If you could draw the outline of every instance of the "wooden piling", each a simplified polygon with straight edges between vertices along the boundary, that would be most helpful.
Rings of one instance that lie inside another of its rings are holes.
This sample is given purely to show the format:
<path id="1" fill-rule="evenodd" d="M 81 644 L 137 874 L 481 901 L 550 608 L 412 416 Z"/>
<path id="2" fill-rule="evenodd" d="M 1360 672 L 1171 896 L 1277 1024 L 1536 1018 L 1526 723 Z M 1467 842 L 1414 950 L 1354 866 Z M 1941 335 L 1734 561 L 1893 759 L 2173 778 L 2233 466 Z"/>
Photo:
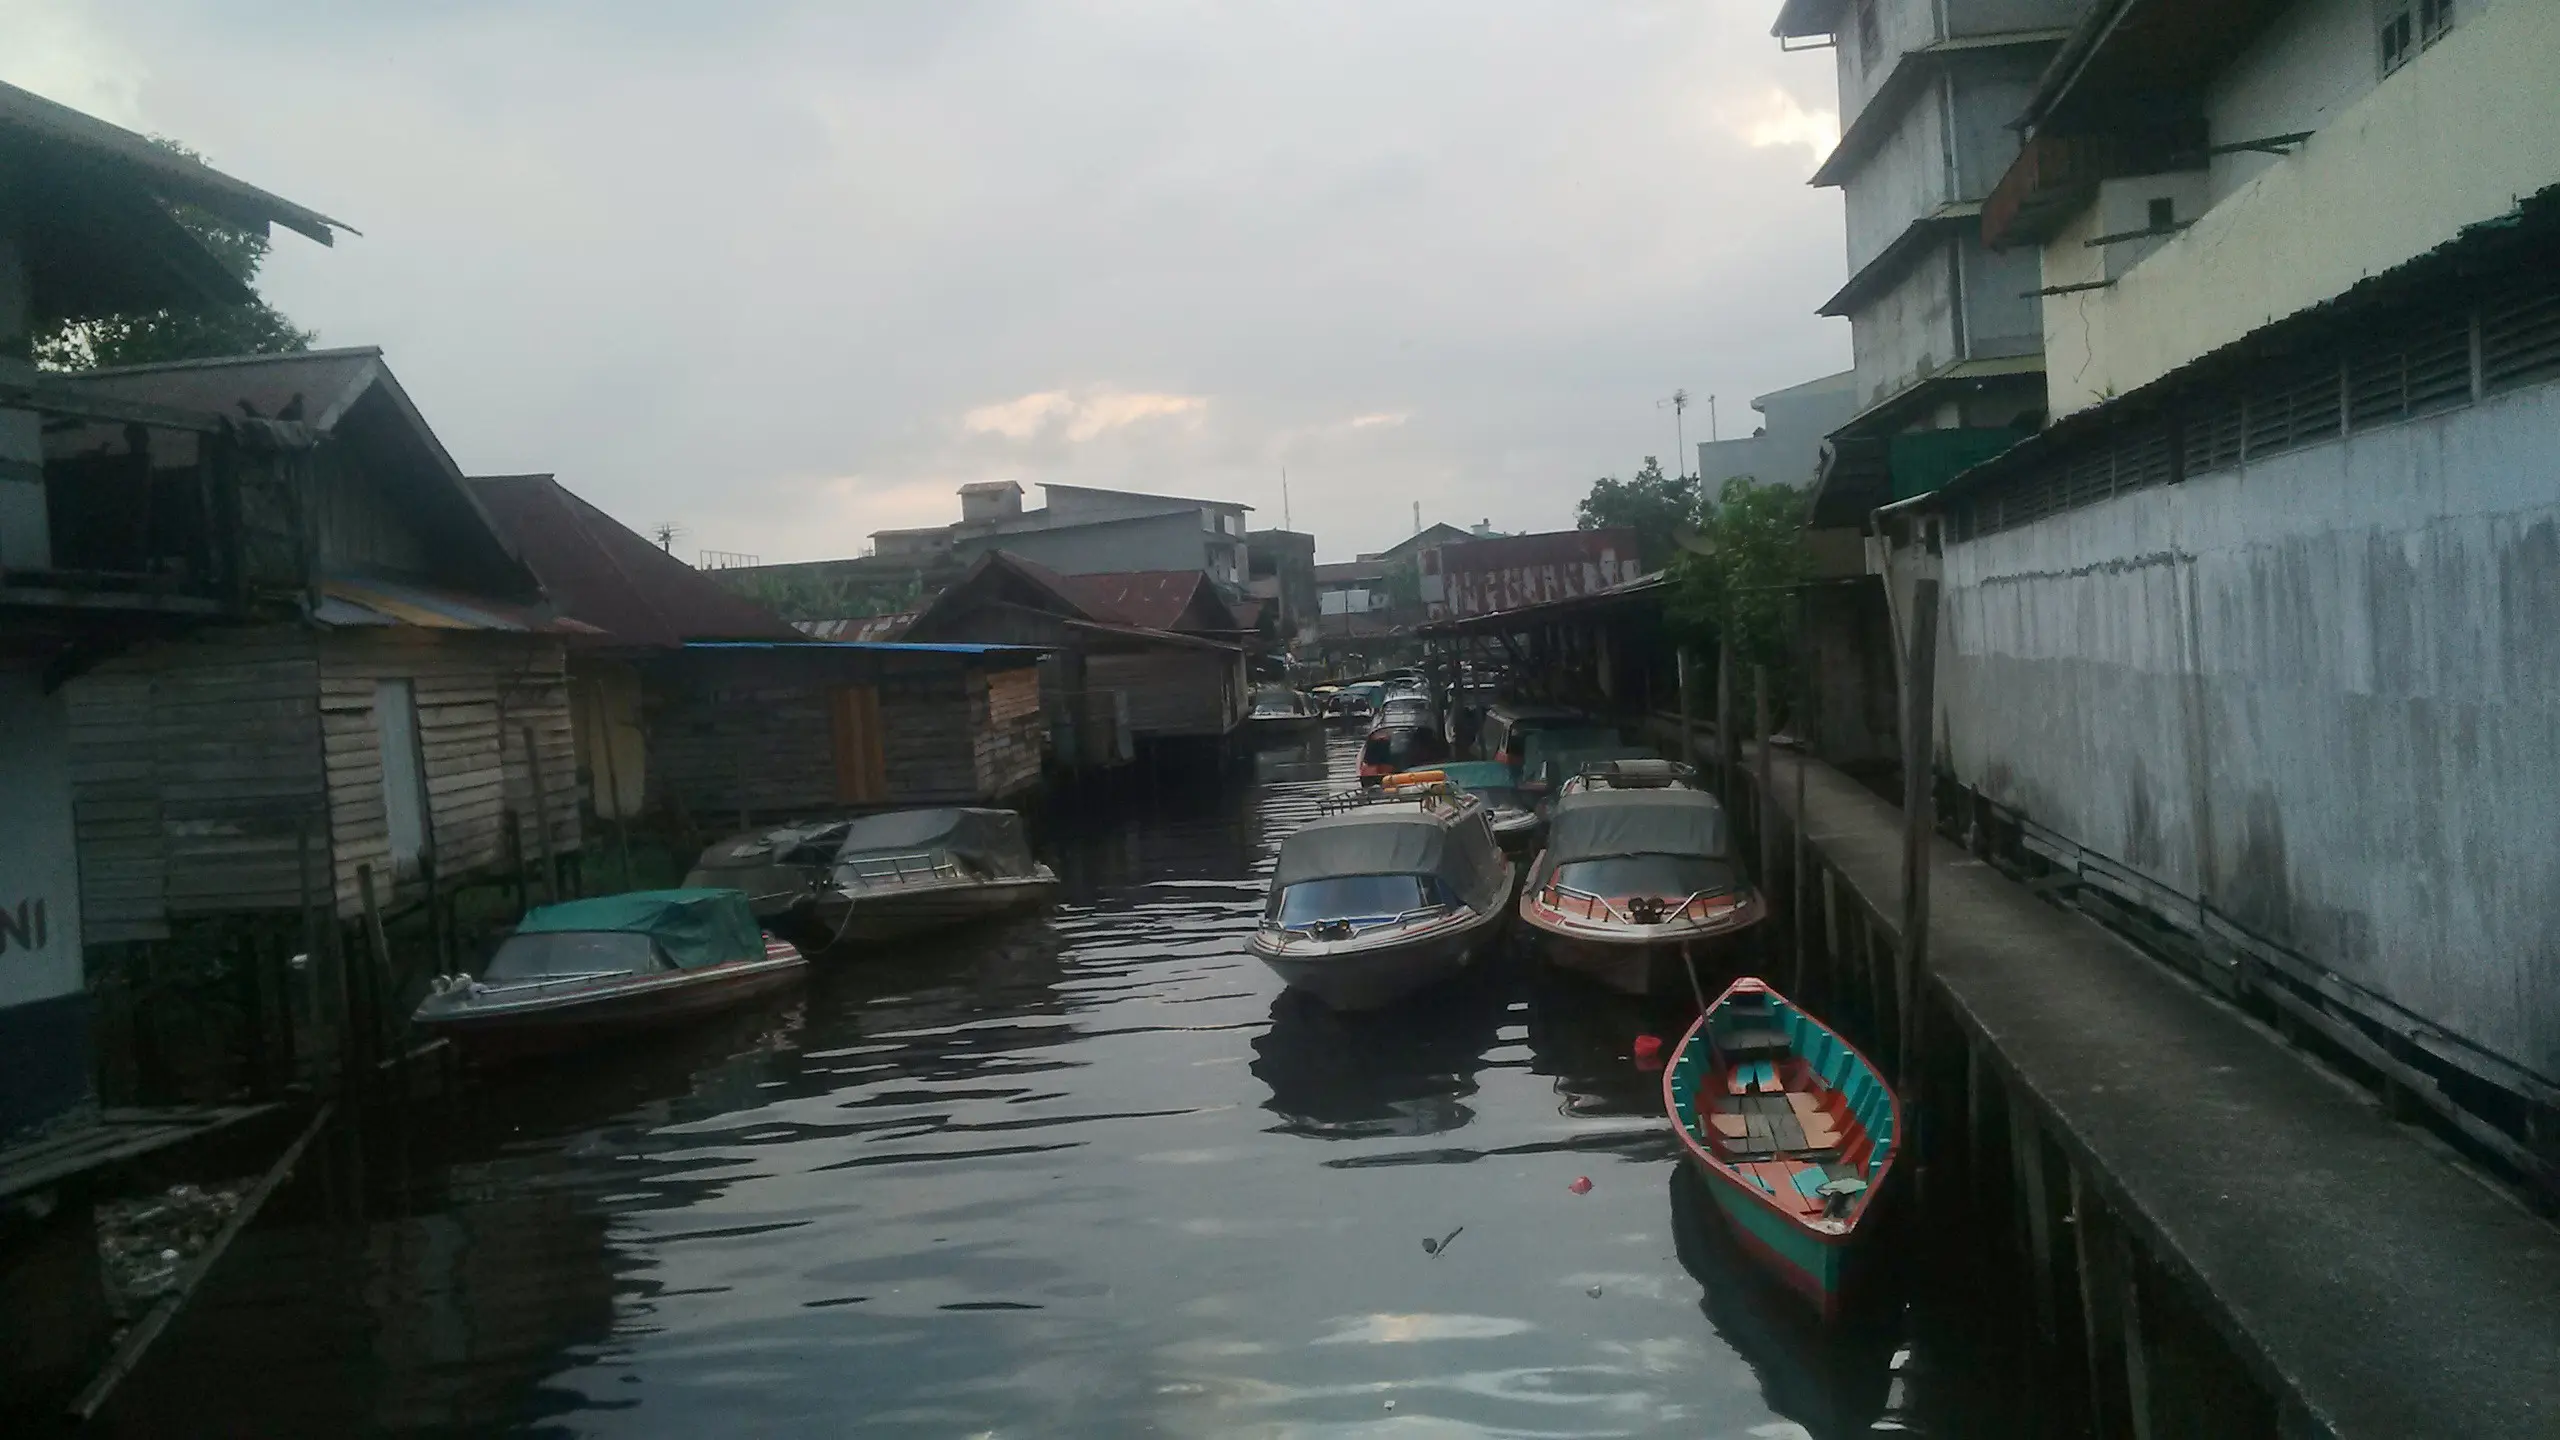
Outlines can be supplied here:
<path id="1" fill-rule="evenodd" d="M 1770 680 L 1766 665 L 1753 665 L 1755 754 L 1758 782 L 1753 811 L 1759 854 L 1758 880 L 1765 900 L 1776 872 L 1776 842 L 1774 772 L 1770 739 L 1772 726 Z"/>
<path id="2" fill-rule="evenodd" d="M 548 818 L 548 787 L 533 725 L 525 725 L 521 730 L 534 802 L 534 827 L 544 868 L 544 890 L 546 902 L 555 903 L 561 899 L 561 881 Z M 742 813 L 741 829 L 745 824 Z"/>
<path id="3" fill-rule="evenodd" d="M 1735 732 L 1735 705 L 1732 652 L 1728 637 L 1719 634 L 1717 643 L 1716 709 L 1717 782 L 1721 798 L 1729 815 L 1736 813 L 1739 793 L 1738 758 L 1738 738 Z"/>
<path id="4" fill-rule="evenodd" d="M 1926 971 L 1929 915 L 1928 853 L 1934 833 L 1933 774 L 1934 752 L 1934 676 L 1938 582 L 1923 577 L 1914 582 L 1910 615 L 1910 660 L 1906 668 L 1903 724 L 1904 828 L 1902 939 L 1896 985 L 1900 1026 L 1895 1058 L 1899 1073 L 1907 1080 L 1915 1070 L 1915 993 Z"/>
<path id="5" fill-rule="evenodd" d="M 2074 1257 L 2081 1306 L 2092 1430 L 2103 1440 L 2129 1435 L 2149 1440 L 2148 1414 L 2137 1387 L 2129 1383 L 2125 1368 L 2139 1342 L 2125 1328 L 2128 1293 L 2120 1233 L 2076 1165 L 2070 1168 L 2068 1185 Z"/>
<path id="6" fill-rule="evenodd" d="M 1694 730 L 1692 692 L 1692 669 L 1689 650 L 1685 646 L 1675 648 L 1675 665 L 1677 684 L 1681 759 L 1694 770 L 1699 765 Z"/>
<path id="7" fill-rule="evenodd" d="M 2034 1119 L 2013 1096 L 2009 1105 L 2009 1131 L 2016 1197 L 2023 1212 L 2020 1230 L 2030 1271 L 2036 1317 L 2040 1335 L 2049 1342 L 2057 1335 L 2054 1256 L 2048 1180 L 2043 1141 Z"/>

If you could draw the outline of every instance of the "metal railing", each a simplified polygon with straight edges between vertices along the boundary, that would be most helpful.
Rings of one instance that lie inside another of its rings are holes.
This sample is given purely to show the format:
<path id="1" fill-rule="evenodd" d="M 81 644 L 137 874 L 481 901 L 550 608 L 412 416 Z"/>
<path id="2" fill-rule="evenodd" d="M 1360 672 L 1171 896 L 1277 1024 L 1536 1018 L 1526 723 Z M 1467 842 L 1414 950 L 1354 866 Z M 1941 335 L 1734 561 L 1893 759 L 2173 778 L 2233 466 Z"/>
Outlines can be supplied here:
<path id="1" fill-rule="evenodd" d="M 1275 927 L 1284 933 L 1314 939 L 1355 939 L 1377 931 L 1408 926 L 1421 919 L 1446 919 L 1455 907 L 1444 903 L 1405 910 L 1391 917 L 1379 917 L 1366 920 L 1336 919 L 1309 922 L 1298 925 L 1280 925 Z M 1332 935 L 1317 933 L 1335 927 L 1340 927 L 1340 933 Z"/>
<path id="2" fill-rule="evenodd" d="M 1703 900 L 1737 893 L 1730 888 L 1702 888 L 1692 892 L 1676 905 L 1666 905 L 1658 918 L 1650 921 L 1642 920 L 1613 904 L 1603 896 L 1551 880 L 1539 893 L 1540 899 L 1551 908 L 1559 908 L 1550 897 L 1568 898 L 1582 902 L 1585 908 L 1584 919 L 1608 918 L 1628 925 L 1661 924 L 1690 918 L 1689 911 Z M 1605 915 L 1591 914 L 1595 907 Z M 1701 915 L 1697 919 L 1704 920 L 1714 917 Z"/>
<path id="3" fill-rule="evenodd" d="M 866 886 L 901 885 L 962 878 L 958 865 L 946 855 L 936 852 L 919 852 L 903 855 L 854 857 L 840 861 L 836 869 L 838 883 L 848 879 Z"/>

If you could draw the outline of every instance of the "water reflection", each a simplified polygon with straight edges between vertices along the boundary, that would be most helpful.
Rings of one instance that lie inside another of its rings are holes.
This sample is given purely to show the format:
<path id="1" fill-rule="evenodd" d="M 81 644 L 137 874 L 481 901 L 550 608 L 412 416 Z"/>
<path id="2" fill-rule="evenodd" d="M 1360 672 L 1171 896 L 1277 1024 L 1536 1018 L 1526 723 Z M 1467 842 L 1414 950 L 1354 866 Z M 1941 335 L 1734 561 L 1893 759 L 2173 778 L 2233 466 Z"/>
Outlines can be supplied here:
<path id="1" fill-rule="evenodd" d="M 1352 740 L 1261 754 L 1244 784 L 1182 783 L 1142 809 L 1054 814 L 1046 854 L 1064 882 L 1055 914 L 859 956 L 773 1008 L 479 1088 L 402 1126 L 340 1135 L 244 1242 L 110 1413 L 120 1433 L 1041 1434 L 1307 1434 L 1397 1426 L 1425 1433 L 1740 1436 L 1851 1433 L 1876 1419 L 1946 1434 L 2025 1434 L 1983 1418 L 1969 1332 L 1886 1316 L 1875 1332 L 1824 1334 L 1664 1188 L 1676 1151 L 1659 1117 L 1658 1078 L 1631 1060 L 1637 1035 L 1676 1036 L 1685 1016 L 1547 973 L 1515 951 L 1393 1013 L 1340 1017 L 1289 994 L 1243 951 L 1279 841 L 1351 777 Z M 1923 1326 L 1898 1373 L 1895 1339 Z"/>

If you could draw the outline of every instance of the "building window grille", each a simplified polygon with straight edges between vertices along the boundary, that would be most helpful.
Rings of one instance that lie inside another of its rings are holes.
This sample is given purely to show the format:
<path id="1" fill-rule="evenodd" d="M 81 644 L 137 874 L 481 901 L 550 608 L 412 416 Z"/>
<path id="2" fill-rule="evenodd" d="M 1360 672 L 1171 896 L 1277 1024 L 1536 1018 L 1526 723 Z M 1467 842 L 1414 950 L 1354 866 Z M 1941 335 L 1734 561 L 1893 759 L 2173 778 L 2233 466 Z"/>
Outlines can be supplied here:
<path id="1" fill-rule="evenodd" d="M 2431 46 L 2449 32 L 2453 24 L 2454 0 L 2419 0 L 2419 30 L 2421 46 Z"/>
<path id="2" fill-rule="evenodd" d="M 2383 74 L 2387 76 L 2402 67 L 2416 52 L 2412 18 L 2408 4 L 2400 3 L 2384 7 L 2379 23 L 2380 66 Z"/>
<path id="3" fill-rule="evenodd" d="M 2484 307 L 2481 324 L 2482 376 L 2484 393 L 2495 393 L 2560 377 L 2560 291 L 2546 284 L 2524 292 L 2506 294 Z"/>

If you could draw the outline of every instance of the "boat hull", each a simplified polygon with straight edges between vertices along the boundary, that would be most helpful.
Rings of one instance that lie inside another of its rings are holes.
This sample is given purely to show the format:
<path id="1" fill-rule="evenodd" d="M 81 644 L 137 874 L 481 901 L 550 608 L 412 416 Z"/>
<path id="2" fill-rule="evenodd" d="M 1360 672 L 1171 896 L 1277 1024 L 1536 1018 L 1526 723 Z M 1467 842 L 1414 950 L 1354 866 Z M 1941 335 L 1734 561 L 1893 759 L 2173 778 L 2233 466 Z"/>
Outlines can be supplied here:
<path id="1" fill-rule="evenodd" d="M 1354 940 L 1313 948 L 1302 942 L 1283 948 L 1272 944 L 1265 934 L 1257 934 L 1248 948 L 1290 988 L 1304 991 L 1335 1011 L 1356 1011 L 1380 1009 L 1464 972 L 1498 932 L 1504 912 L 1497 908 L 1428 934 L 1364 944 Z"/>
<path id="2" fill-rule="evenodd" d="M 552 994 L 456 1002 L 440 1009 L 432 997 L 414 1017 L 425 1033 L 446 1038 L 468 1057 L 484 1061 L 502 1061 L 569 1051 L 680 1024 L 748 1003 L 802 980 L 808 964 L 800 952 L 785 946 L 768 950 L 768 958 L 563 989 Z"/>
<path id="3" fill-rule="evenodd" d="M 1256 715 L 1248 718 L 1247 728 L 1250 739 L 1258 747 L 1274 747 L 1299 744 L 1324 732 L 1325 722 L 1323 717 L 1315 715 L 1271 716 Z"/>
<path id="4" fill-rule="evenodd" d="M 1532 896 L 1522 896 L 1522 918 L 1549 964 L 1584 976 L 1621 993 L 1639 996 L 1692 995 L 1689 965 L 1694 964 L 1699 985 L 1717 985 L 1748 971 L 1757 924 L 1715 931 L 1688 930 L 1667 935 L 1626 926 L 1624 937 L 1595 934 L 1581 926 L 1569 931 L 1549 925 L 1533 914 Z"/>
<path id="5" fill-rule="evenodd" d="M 842 950 L 857 944 L 902 939 L 960 926 L 1052 903 L 1058 888 L 1056 877 L 1043 866 L 1038 876 L 987 881 L 922 882 L 854 891 L 830 889 L 817 893 L 806 906 L 804 924 L 809 942 L 829 950 Z"/>
<path id="6" fill-rule="evenodd" d="M 1806 1230 L 1773 1211 L 1720 1168 L 1690 1156 L 1686 1162 L 1701 1177 L 1717 1211 L 1743 1251 L 1827 1319 L 1836 1319 L 1850 1302 L 1865 1265 L 1866 1246 L 1856 1243 L 1868 1227 L 1864 1224 L 1845 1235 L 1833 1237 Z"/>

